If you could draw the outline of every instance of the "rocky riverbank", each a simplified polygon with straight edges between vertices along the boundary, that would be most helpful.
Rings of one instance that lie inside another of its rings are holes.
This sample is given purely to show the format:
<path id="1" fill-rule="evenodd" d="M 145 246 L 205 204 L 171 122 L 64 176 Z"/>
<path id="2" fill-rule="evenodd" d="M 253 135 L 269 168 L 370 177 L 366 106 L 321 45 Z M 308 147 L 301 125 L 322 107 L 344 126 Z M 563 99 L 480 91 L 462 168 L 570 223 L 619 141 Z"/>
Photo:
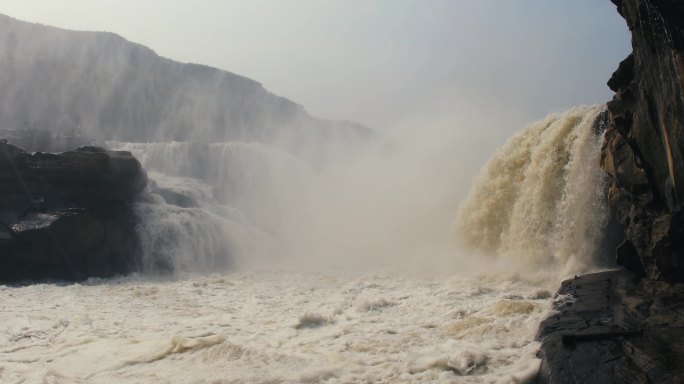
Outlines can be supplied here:
<path id="1" fill-rule="evenodd" d="M 131 206 L 135 198 L 145 188 L 147 177 L 139 162 L 128 152 L 108 151 L 98 147 L 82 147 L 77 150 L 56 154 L 38 152 L 31 154 L 5 142 L 0 142 L 0 281 L 5 282 L 40 279 L 57 279 L 78 280 L 90 277 L 105 277 L 132 272 L 139 265 L 140 245 L 135 227 L 138 223 Z"/>
<path id="2" fill-rule="evenodd" d="M 684 315 L 682 311 L 684 295 L 684 285 L 666 283 L 641 279 L 631 271 L 621 270 L 584 275 L 563 282 L 556 299 L 556 313 L 541 323 L 538 337 L 542 344 L 540 354 L 543 362 L 540 374 L 540 382 L 564 384 L 583 383 L 684 383 Z"/>

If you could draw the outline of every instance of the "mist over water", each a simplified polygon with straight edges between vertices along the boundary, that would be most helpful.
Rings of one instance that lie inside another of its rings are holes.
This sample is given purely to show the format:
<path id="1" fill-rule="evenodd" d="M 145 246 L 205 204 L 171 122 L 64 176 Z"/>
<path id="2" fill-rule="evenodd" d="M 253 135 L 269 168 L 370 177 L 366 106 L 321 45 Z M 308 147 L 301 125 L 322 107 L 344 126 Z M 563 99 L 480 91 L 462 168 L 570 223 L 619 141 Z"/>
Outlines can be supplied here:
<path id="1" fill-rule="evenodd" d="M 598 165 L 603 139 L 598 115 L 604 110 L 603 106 L 575 107 L 561 114 L 553 114 L 521 131 L 507 142 L 484 167 L 467 199 L 460 210 L 456 224 L 456 235 L 466 246 L 505 258 L 514 259 L 532 268 L 542 267 L 556 271 L 561 275 L 586 271 L 602 263 L 601 244 L 605 237 L 610 214 L 606 196 L 607 177 Z"/>
<path id="2" fill-rule="evenodd" d="M 471 179 L 456 171 L 470 142 L 440 129 L 424 129 L 418 134 L 390 132 L 351 149 L 346 142 L 324 143 L 344 155 L 318 162 L 270 144 L 251 142 L 224 142 L 220 143 L 172 142 L 142 143 L 107 142 L 113 148 L 131 151 L 150 173 L 149 195 L 138 204 L 147 271 L 195 272 L 238 269 L 242 267 L 275 264 L 338 267 L 391 267 L 461 273 L 497 264 L 512 265 L 521 273 L 541 268 L 552 278 L 590 269 L 597 263 L 609 213 L 605 200 L 605 177 L 598 166 L 602 136 L 596 126 L 602 106 L 578 107 L 531 124 L 508 141 L 482 169 L 469 194 Z"/>
<path id="3" fill-rule="evenodd" d="M 45 137 L 80 134 L 112 149 L 130 151 L 148 172 L 149 184 L 134 206 L 143 253 L 143 270 L 130 276 L 65 285 L 39 284 L 22 287 L 0 286 L 0 302 L 11 311 L 0 311 L 0 323 L 7 325 L 0 335 L 0 382 L 49 383 L 339 383 L 362 382 L 403 383 L 531 383 L 539 369 L 535 336 L 540 321 L 548 316 L 560 278 L 599 267 L 610 213 L 605 202 L 606 179 L 599 167 L 601 133 L 596 124 L 603 106 L 580 107 L 551 115 L 522 129 L 486 161 L 502 128 L 454 121 L 454 116 L 496 113 L 507 118 L 516 112 L 479 83 L 484 75 L 503 97 L 507 85 L 484 69 L 480 75 L 462 70 L 479 92 L 463 92 L 462 98 L 414 102 L 440 104 L 426 108 L 413 104 L 391 118 L 398 128 L 377 132 L 355 123 L 326 121 L 310 116 L 302 106 L 269 92 L 255 80 L 209 67 L 172 61 L 116 35 L 70 31 L 26 23 L 0 15 L 0 84 L 6 96 L 0 99 L 0 125 L 11 130 L 44 130 Z M 391 84 L 396 93 L 412 88 L 406 84 Z M 527 100 L 524 93 L 510 92 L 516 100 Z M 380 82 L 366 85 L 370 93 Z"/>
<path id="4" fill-rule="evenodd" d="M 456 211 L 456 190 L 463 189 L 464 182 L 454 179 L 445 157 L 453 143 L 425 142 L 407 142 L 407 137 L 369 140 L 365 146 L 326 162 L 312 161 L 264 143 L 231 142 L 206 144 L 187 142 L 134 143 L 108 142 L 109 147 L 130 151 L 140 160 L 152 179 L 148 197 L 139 203 L 137 210 L 144 222 L 141 231 L 146 250 L 146 265 L 153 268 L 165 265 L 182 272 L 212 271 L 211 261 L 229 270 L 248 265 L 281 263 L 314 266 L 364 266 L 399 265 L 411 258 L 420 258 L 423 264 L 428 260 L 420 253 L 433 252 L 448 243 L 449 225 Z M 190 239 L 175 242 L 184 236 L 181 232 L 188 234 Z M 225 241 L 218 241 L 222 232 Z"/>
<path id="5" fill-rule="evenodd" d="M 359 382 L 410 383 L 532 383 L 539 369 L 537 327 L 550 310 L 560 275 L 593 268 L 607 214 L 604 199 L 604 180 L 597 163 L 601 139 L 593 125 L 602 107 L 579 107 L 530 125 L 510 140 L 484 166 L 471 190 L 471 177 L 478 165 L 463 160 L 472 154 L 473 141 L 443 129 L 388 133 L 357 147 L 335 141 L 339 155 L 316 161 L 273 144 L 253 142 L 106 142 L 109 147 L 131 151 L 148 169 L 150 184 L 135 208 L 141 220 L 138 230 L 143 242 L 145 269 L 141 275 L 65 286 L 39 284 L 20 288 L 0 287 L 0 300 L 15 309 L 17 315 L 0 314 L 0 320 L 9 326 L 0 336 L 0 359 L 4 367 L 0 378 L 29 383 L 131 383 L 135 382 L 204 383 L 336 383 Z"/>
<path id="6" fill-rule="evenodd" d="M 407 130 L 376 132 L 354 123 L 325 121 L 308 115 L 302 106 L 269 92 L 257 82 L 235 74 L 200 65 L 179 63 L 159 56 L 152 50 L 108 33 L 75 32 L 23 22 L 0 15 L 0 64 L 3 68 L 0 80 L 7 95 L 0 102 L 0 124 L 21 130 L 44 129 L 53 134 L 78 133 L 107 142 L 110 148 L 132 151 L 150 174 L 152 182 L 138 205 L 147 272 L 237 270 L 244 265 L 276 262 L 312 264 L 424 266 L 462 271 L 465 264 L 479 262 L 472 249 L 499 256 L 524 268 L 541 265 L 563 271 L 586 270 L 592 264 L 608 214 L 602 200 L 604 182 L 597 165 L 600 139 L 590 128 L 601 107 L 582 107 L 551 116 L 523 130 L 492 158 L 482 171 L 468 200 L 464 200 L 483 157 L 481 148 L 491 148 L 486 135 L 469 126 L 441 128 L 416 122 Z M 455 221 L 457 237 L 451 232 Z"/>

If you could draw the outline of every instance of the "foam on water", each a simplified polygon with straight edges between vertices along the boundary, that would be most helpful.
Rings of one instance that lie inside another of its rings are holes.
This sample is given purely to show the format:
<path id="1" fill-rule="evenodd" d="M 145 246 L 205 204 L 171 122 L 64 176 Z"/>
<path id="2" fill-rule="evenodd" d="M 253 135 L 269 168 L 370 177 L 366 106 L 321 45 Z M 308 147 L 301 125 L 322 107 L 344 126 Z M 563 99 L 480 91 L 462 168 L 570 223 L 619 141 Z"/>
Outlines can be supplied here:
<path id="1" fill-rule="evenodd" d="M 32 383 L 126 383 L 148 382 L 185 383 L 334 383 L 367 382 L 439 383 L 526 382 L 538 368 L 537 344 L 533 339 L 539 321 L 545 316 L 549 302 L 536 296 L 536 287 L 520 281 L 486 277 L 423 278 L 399 273 L 333 274 L 275 270 L 188 278 L 182 280 L 159 282 L 130 278 L 111 281 L 92 281 L 84 285 L 37 285 L 20 288 L 0 288 L 0 324 L 0 381 Z"/>
<path id="2" fill-rule="evenodd" d="M 146 271 L 140 276 L 67 285 L 0 286 L 0 382 L 45 383 L 358 383 L 531 383 L 539 368 L 535 335 L 539 322 L 548 315 L 558 275 L 592 268 L 608 214 L 604 199 L 604 180 L 598 164 L 601 140 L 592 129 L 601 107 L 579 107 L 531 125 L 509 141 L 483 169 L 457 216 L 459 178 L 449 155 L 460 152 L 452 143 L 466 143 L 421 133 L 421 138 L 369 149 L 367 153 L 333 164 L 313 164 L 262 143 L 109 143 L 110 147 L 132 151 L 149 172 L 151 184 L 136 206 Z M 460 245 L 445 241 L 454 216 Z M 172 269 L 177 275 L 157 274 Z"/>

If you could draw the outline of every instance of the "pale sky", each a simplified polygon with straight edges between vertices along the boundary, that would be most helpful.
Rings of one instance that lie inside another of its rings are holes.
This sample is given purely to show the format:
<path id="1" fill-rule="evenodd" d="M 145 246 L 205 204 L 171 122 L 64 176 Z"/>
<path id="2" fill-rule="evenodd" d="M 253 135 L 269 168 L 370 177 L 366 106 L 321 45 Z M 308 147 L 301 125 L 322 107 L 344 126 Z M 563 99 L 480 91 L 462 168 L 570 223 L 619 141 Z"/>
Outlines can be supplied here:
<path id="1" fill-rule="evenodd" d="M 227 70 L 259 81 L 270 91 L 300 103 L 313 115 L 333 119 L 349 119 L 380 129 L 405 124 L 439 124 L 455 127 L 474 124 L 504 133 L 516 130 L 525 123 L 578 104 L 590 104 L 608 101 L 613 96 L 605 84 L 613 71 L 630 50 L 628 30 L 610 0 L 198 0 L 2 0 L 0 12 L 22 20 L 79 30 L 110 31 L 151 48 L 160 55 L 180 61 L 204 64 Z"/>

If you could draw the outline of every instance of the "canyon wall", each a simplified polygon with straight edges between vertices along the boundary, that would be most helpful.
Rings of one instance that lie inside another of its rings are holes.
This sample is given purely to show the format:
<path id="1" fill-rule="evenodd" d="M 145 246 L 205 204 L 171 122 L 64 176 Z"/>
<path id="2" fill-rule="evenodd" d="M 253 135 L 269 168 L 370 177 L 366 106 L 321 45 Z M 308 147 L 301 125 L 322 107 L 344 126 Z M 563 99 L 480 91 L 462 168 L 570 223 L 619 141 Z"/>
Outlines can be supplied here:
<path id="1" fill-rule="evenodd" d="M 684 197 L 684 135 L 682 131 L 684 120 L 683 78 L 684 74 L 684 4 L 676 0 L 611 0 L 617 5 L 619 14 L 624 17 L 631 32 L 633 51 L 620 65 L 607 84 L 616 94 L 607 106 L 610 113 L 610 122 L 602 152 L 601 164 L 611 177 L 608 196 L 625 233 L 625 241 L 617 248 L 617 262 L 631 270 L 654 279 L 669 281 L 684 281 L 684 216 L 680 208 Z"/>

